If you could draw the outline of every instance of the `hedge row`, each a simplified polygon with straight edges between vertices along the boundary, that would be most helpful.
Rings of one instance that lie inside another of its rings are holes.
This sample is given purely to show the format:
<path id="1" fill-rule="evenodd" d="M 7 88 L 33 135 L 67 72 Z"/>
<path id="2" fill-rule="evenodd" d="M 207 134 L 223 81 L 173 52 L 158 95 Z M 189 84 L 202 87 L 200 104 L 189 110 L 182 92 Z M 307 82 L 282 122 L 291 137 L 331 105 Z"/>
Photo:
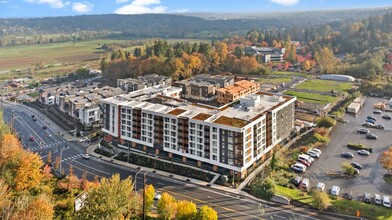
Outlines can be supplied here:
<path id="1" fill-rule="evenodd" d="M 115 154 L 112 153 L 99 148 L 96 148 L 94 151 L 95 153 L 100 154 L 107 157 L 111 157 Z"/>
<path id="2" fill-rule="evenodd" d="M 373 148 L 369 147 L 365 145 L 359 144 L 355 144 L 350 143 L 346 145 L 348 146 L 347 147 L 350 149 L 355 150 L 366 150 L 370 152 L 371 153 L 373 152 Z"/>

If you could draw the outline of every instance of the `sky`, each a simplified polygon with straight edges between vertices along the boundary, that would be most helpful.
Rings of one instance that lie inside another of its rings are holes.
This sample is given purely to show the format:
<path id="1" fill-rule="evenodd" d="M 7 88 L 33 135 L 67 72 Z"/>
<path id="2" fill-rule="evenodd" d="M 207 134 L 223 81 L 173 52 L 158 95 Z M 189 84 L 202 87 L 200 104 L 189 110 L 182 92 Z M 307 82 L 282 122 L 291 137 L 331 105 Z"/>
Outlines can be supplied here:
<path id="1" fill-rule="evenodd" d="M 23 18 L 30 17 L 65 16 L 72 15 L 95 14 L 131 14 L 154 13 L 170 13 L 201 12 L 224 13 L 230 12 L 237 13 L 251 12 L 249 13 L 261 12 L 259 13 L 282 11 L 303 11 L 333 9 L 343 9 L 377 7 L 392 7 L 392 0 L 85 0 L 87 1 L 79 0 L 0 0 L 0 18 L 23 17 Z"/>

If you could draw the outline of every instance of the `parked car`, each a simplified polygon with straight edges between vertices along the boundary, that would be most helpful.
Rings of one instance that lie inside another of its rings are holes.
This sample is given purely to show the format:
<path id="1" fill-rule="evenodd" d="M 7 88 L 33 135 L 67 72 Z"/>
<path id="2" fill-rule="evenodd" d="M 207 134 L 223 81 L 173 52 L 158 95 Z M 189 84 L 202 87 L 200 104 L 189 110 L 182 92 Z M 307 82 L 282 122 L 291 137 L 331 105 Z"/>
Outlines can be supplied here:
<path id="1" fill-rule="evenodd" d="M 359 150 L 356 152 L 360 155 L 368 156 L 370 153 L 369 151 L 365 150 Z"/>
<path id="2" fill-rule="evenodd" d="M 313 161 L 314 163 L 314 159 L 308 155 L 304 154 L 300 154 L 298 157 L 298 160 L 304 160 L 310 163 L 310 165 Z"/>
<path id="3" fill-rule="evenodd" d="M 390 115 L 383 115 L 382 118 L 387 120 L 391 120 L 392 118 Z"/>
<path id="4" fill-rule="evenodd" d="M 386 127 L 382 124 L 376 124 L 374 127 L 378 129 L 384 130 L 385 128 Z"/>
<path id="5" fill-rule="evenodd" d="M 389 196 L 383 196 L 383 200 L 382 198 L 383 202 L 383 206 L 388 207 L 388 208 L 391 207 L 391 203 L 390 198 Z"/>
<path id="6" fill-rule="evenodd" d="M 362 169 L 362 165 L 358 164 L 360 163 L 353 162 L 349 164 L 352 164 L 350 165 L 357 169 Z"/>
<path id="7" fill-rule="evenodd" d="M 373 112 L 375 114 L 382 114 L 382 111 L 378 109 L 374 109 Z"/>
<path id="8" fill-rule="evenodd" d="M 363 193 L 363 201 L 366 203 L 371 203 L 371 195 L 368 193 Z"/>
<path id="9" fill-rule="evenodd" d="M 359 128 L 358 130 L 357 128 L 357 133 L 364 134 L 370 133 L 369 132 L 369 130 L 365 128 Z"/>
<path id="10" fill-rule="evenodd" d="M 366 136 L 367 139 L 378 139 L 378 136 L 374 135 L 375 134 L 368 133 Z"/>
<path id="11" fill-rule="evenodd" d="M 362 126 L 372 128 L 374 127 L 374 124 L 369 122 L 366 122 L 362 124 Z"/>
<path id="12" fill-rule="evenodd" d="M 33 121 L 37 121 L 37 118 L 35 117 L 34 116 Z"/>
<path id="13" fill-rule="evenodd" d="M 309 179 L 307 178 L 303 178 L 303 180 L 301 182 L 301 187 L 305 189 L 309 189 Z"/>
<path id="14" fill-rule="evenodd" d="M 342 157 L 347 158 L 354 158 L 354 155 L 352 153 L 348 152 L 345 152 L 341 154 Z"/>
<path id="15" fill-rule="evenodd" d="M 378 194 L 374 194 L 374 198 L 375 204 L 381 205 L 382 204 L 382 200 L 380 195 Z"/>
<path id="16" fill-rule="evenodd" d="M 35 140 L 34 137 L 31 136 L 29 139 L 30 141 L 34 141 Z"/>
<path id="17" fill-rule="evenodd" d="M 298 176 L 295 178 L 294 177 L 293 184 L 298 187 L 301 182 L 303 178 L 304 177 Z"/>
<path id="18" fill-rule="evenodd" d="M 311 165 L 308 161 L 300 159 L 297 161 L 303 164 L 308 167 Z"/>
<path id="19" fill-rule="evenodd" d="M 294 177 L 293 184 L 298 187 L 301 182 L 303 178 L 304 177 L 298 176 L 295 178 Z"/>
<path id="20" fill-rule="evenodd" d="M 161 199 L 161 195 L 159 194 L 155 194 L 154 199 L 154 200 L 158 200 Z"/>
<path id="21" fill-rule="evenodd" d="M 88 154 L 84 154 L 82 155 L 83 159 L 90 159 L 90 155 Z"/>
<path id="22" fill-rule="evenodd" d="M 32 118 L 35 118 L 35 115 L 31 115 Z"/>
<path id="23" fill-rule="evenodd" d="M 47 129 L 47 126 L 45 125 L 44 124 L 43 129 Z"/>
<path id="24" fill-rule="evenodd" d="M 320 156 L 320 154 L 318 152 L 311 150 L 307 152 L 308 155 L 314 158 L 319 158 Z"/>
<path id="25" fill-rule="evenodd" d="M 321 182 L 318 182 L 317 186 L 317 190 L 322 191 L 326 190 L 325 189 L 325 183 Z"/>
<path id="26" fill-rule="evenodd" d="M 340 187 L 335 185 L 334 185 L 331 190 L 331 195 L 338 196 L 339 195 Z"/>
<path id="27" fill-rule="evenodd" d="M 316 152 L 321 155 L 322 153 L 322 151 L 321 150 L 316 148 L 311 148 L 313 149 L 309 149 Z"/>
<path id="28" fill-rule="evenodd" d="M 298 172 L 302 173 L 306 171 L 306 166 L 300 163 L 297 163 L 291 166 L 291 168 L 292 170 Z"/>
<path id="29" fill-rule="evenodd" d="M 359 169 L 355 168 L 354 169 L 354 176 L 356 176 L 360 174 L 360 173 Z"/>
<path id="30" fill-rule="evenodd" d="M 375 124 L 376 122 L 377 121 L 370 119 L 366 119 L 368 120 L 364 121 L 372 124 Z"/>
<path id="31" fill-rule="evenodd" d="M 376 118 L 372 116 L 367 116 L 367 119 L 370 119 L 376 121 Z"/>

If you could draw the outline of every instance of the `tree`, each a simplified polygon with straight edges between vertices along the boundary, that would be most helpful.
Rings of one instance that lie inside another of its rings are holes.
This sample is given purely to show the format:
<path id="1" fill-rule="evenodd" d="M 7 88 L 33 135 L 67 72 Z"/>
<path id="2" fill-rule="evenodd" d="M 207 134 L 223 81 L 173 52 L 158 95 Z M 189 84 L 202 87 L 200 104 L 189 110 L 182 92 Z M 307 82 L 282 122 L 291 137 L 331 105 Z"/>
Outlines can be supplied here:
<path id="1" fill-rule="evenodd" d="M 55 170 L 57 170 L 59 168 L 60 162 L 60 158 L 61 157 L 57 156 L 54 163 L 53 168 Z"/>
<path id="2" fill-rule="evenodd" d="M 313 200 L 314 198 L 313 207 L 321 211 L 327 209 L 331 204 L 330 199 L 326 192 L 322 191 L 323 192 L 318 191 L 314 191 L 313 194 Z"/>
<path id="3" fill-rule="evenodd" d="M 20 154 L 22 151 L 19 140 L 14 135 L 10 134 L 5 134 L 1 136 L 0 149 L 0 168 L 11 160 L 11 158 L 16 158 L 16 156 Z"/>
<path id="4" fill-rule="evenodd" d="M 19 160 L 19 164 L 16 170 L 15 183 L 15 189 L 18 190 L 28 190 L 38 186 L 43 178 L 43 175 L 41 171 L 41 167 L 43 166 L 43 162 L 40 158 L 38 154 L 29 152 L 23 152 L 21 155 Z"/>
<path id="5" fill-rule="evenodd" d="M 333 127 L 336 123 L 336 122 L 333 118 L 326 116 L 328 117 L 323 117 L 316 119 L 317 126 L 320 127 L 328 128 Z"/>
<path id="6" fill-rule="evenodd" d="M 132 181 L 129 177 L 121 181 L 119 174 L 114 174 L 110 179 L 103 178 L 100 185 L 94 188 L 87 192 L 87 197 L 82 208 L 76 215 L 76 219 L 88 219 L 92 220 L 99 219 L 117 219 L 135 217 L 136 213 L 134 202 L 134 185 Z"/>
<path id="7" fill-rule="evenodd" d="M 181 201 L 177 202 L 177 210 L 176 219 L 179 220 L 190 220 L 194 219 L 197 213 L 196 203 L 195 205 L 193 202 L 187 201 L 183 200 L 185 201 Z"/>
<path id="8" fill-rule="evenodd" d="M 310 69 L 311 67 L 310 62 L 307 60 L 303 62 L 302 65 L 302 69 L 306 71 Z"/>
<path id="9" fill-rule="evenodd" d="M 201 220 L 216 220 L 218 219 L 218 215 L 216 211 L 210 207 L 205 205 L 198 210 L 196 217 L 196 219 Z"/>
<path id="10" fill-rule="evenodd" d="M 265 199 L 269 199 L 274 195 L 276 190 L 275 185 L 275 183 L 273 179 L 269 177 L 267 177 L 264 181 L 262 180 L 257 180 L 251 187 L 252 194 L 258 197 Z"/>
<path id="11" fill-rule="evenodd" d="M 355 169 L 351 164 L 347 162 L 343 162 L 342 165 L 343 172 L 347 175 L 351 176 L 355 174 Z"/>
<path id="12" fill-rule="evenodd" d="M 152 208 L 154 204 L 155 189 L 154 189 L 153 185 L 150 184 L 145 187 L 145 199 L 146 213 L 150 213 Z"/>
<path id="13" fill-rule="evenodd" d="M 174 218 L 177 210 L 177 204 L 175 198 L 173 197 L 169 194 L 165 192 L 164 192 L 161 197 L 158 203 L 157 207 L 157 211 L 161 219 L 165 220 L 169 220 Z"/>
<path id="14" fill-rule="evenodd" d="M 50 164 L 52 161 L 52 153 L 53 152 L 49 151 L 47 157 L 47 161 L 46 159 L 47 164 Z"/>
<path id="15" fill-rule="evenodd" d="M 392 169 L 392 146 L 390 146 L 387 151 L 383 151 L 381 155 L 380 162 L 384 169 L 385 169 L 389 172 L 387 173 L 391 173 Z"/>
<path id="16" fill-rule="evenodd" d="M 39 196 L 28 203 L 28 207 L 16 215 L 18 216 L 14 219 L 36 219 L 49 220 L 53 219 L 54 210 L 53 209 L 53 204 L 47 196 Z"/>
<path id="17" fill-rule="evenodd" d="M 315 58 L 320 68 L 320 73 L 332 73 L 335 67 L 337 61 L 333 54 L 333 52 L 327 47 L 323 47 L 320 51 L 315 53 Z"/>
<path id="18" fill-rule="evenodd" d="M 244 55 L 244 52 L 240 46 L 236 46 L 234 52 L 234 54 L 238 60 L 239 59 Z"/>

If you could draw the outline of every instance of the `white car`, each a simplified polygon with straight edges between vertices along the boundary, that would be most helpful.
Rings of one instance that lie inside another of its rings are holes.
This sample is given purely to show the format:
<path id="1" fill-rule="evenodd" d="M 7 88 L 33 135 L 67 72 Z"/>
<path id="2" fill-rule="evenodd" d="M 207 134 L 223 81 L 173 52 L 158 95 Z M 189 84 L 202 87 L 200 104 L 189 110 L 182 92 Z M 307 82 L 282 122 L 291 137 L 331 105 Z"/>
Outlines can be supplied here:
<path id="1" fill-rule="evenodd" d="M 81 156 L 85 159 L 90 159 L 90 155 L 88 154 L 84 154 Z"/>
<path id="2" fill-rule="evenodd" d="M 304 189 L 308 189 L 309 187 L 309 179 L 307 178 L 303 178 L 302 182 L 301 180 L 301 185 Z"/>
<path id="3" fill-rule="evenodd" d="M 383 206 L 388 207 L 388 208 L 391 207 L 390 197 L 388 196 L 383 196 Z"/>
<path id="4" fill-rule="evenodd" d="M 321 182 L 318 182 L 317 186 L 317 190 L 322 191 L 326 190 L 325 189 L 325 183 Z"/>
<path id="5" fill-rule="evenodd" d="M 154 199 L 154 200 L 158 200 L 161 199 L 161 194 L 155 194 Z"/>
<path id="6" fill-rule="evenodd" d="M 339 195 L 340 187 L 338 186 L 333 186 L 331 190 L 331 195 L 338 196 Z"/>
<path id="7" fill-rule="evenodd" d="M 361 155 L 367 156 L 371 153 L 369 151 L 365 150 L 358 150 L 357 153 Z"/>
<path id="8" fill-rule="evenodd" d="M 307 152 L 308 155 L 314 158 L 319 158 L 320 156 L 320 154 L 318 152 L 311 150 Z"/>
<path id="9" fill-rule="evenodd" d="M 322 151 L 321 150 L 316 148 L 313 148 L 309 150 L 314 151 L 321 155 L 322 153 Z"/>
<path id="10" fill-rule="evenodd" d="M 306 167 L 306 166 L 300 163 L 297 163 L 291 166 L 291 168 L 292 170 L 303 173 L 304 171 L 305 173 Z"/>
<path id="11" fill-rule="evenodd" d="M 382 204 L 382 200 L 380 195 L 378 194 L 374 194 L 374 198 L 375 204 L 381 205 Z"/>
<path id="12" fill-rule="evenodd" d="M 314 162 L 314 158 L 313 158 L 306 154 L 301 154 L 298 156 L 298 160 L 305 160 L 309 162 L 309 163 L 313 163 Z"/>
<path id="13" fill-rule="evenodd" d="M 375 114 L 382 114 L 382 111 L 377 109 L 374 109 L 373 112 Z"/>

